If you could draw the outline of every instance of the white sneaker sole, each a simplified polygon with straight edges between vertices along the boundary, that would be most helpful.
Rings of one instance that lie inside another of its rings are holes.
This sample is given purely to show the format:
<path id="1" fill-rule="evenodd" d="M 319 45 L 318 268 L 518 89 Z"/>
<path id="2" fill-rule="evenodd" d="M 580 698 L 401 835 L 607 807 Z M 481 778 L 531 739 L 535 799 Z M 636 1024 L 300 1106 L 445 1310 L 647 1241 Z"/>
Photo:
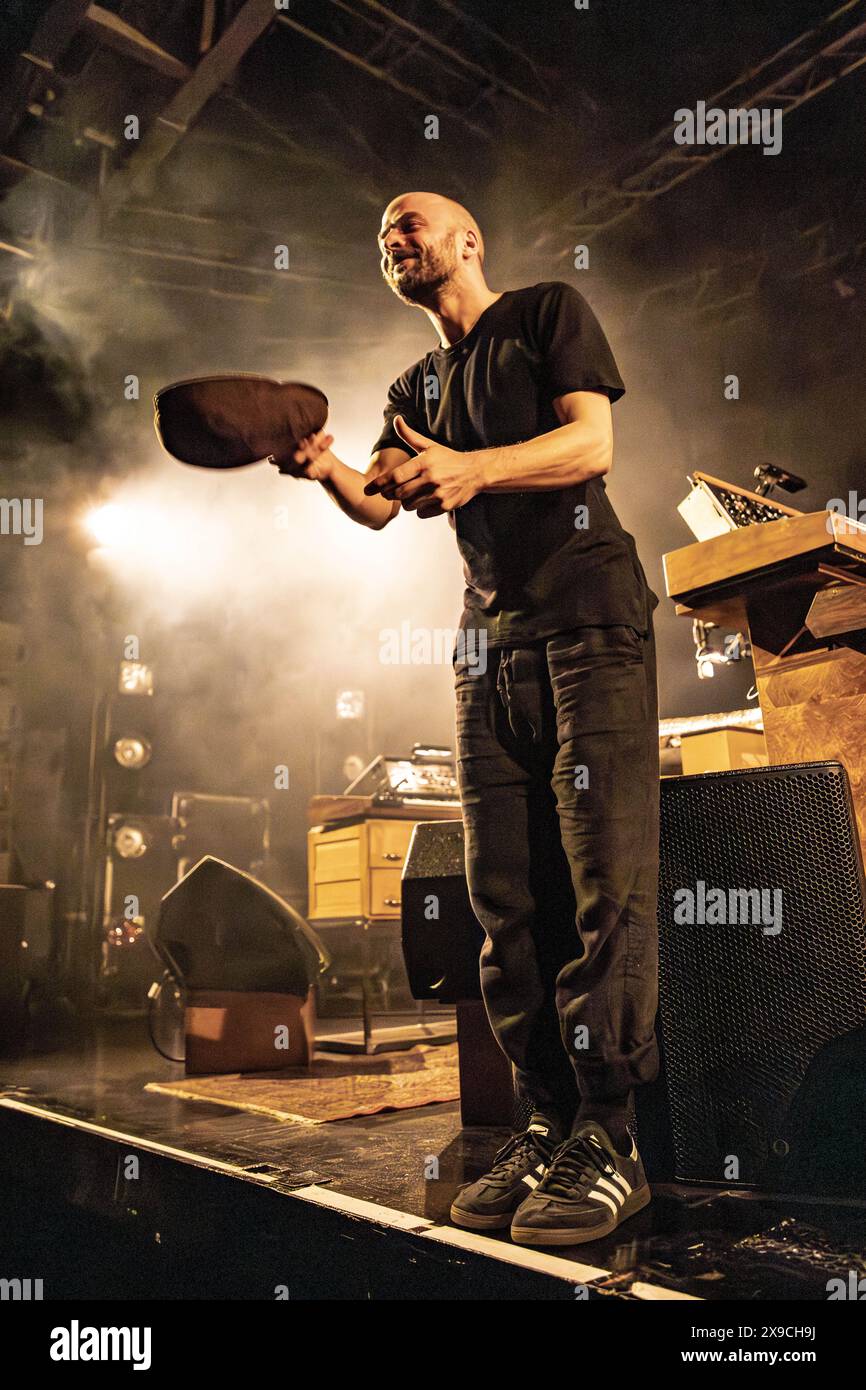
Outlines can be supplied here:
<path id="1" fill-rule="evenodd" d="M 650 1187 L 646 1185 L 630 1194 L 618 1215 L 611 1214 L 605 1223 L 589 1229 L 566 1227 L 540 1227 L 512 1225 L 511 1236 L 514 1243 L 529 1245 L 574 1245 L 592 1242 L 610 1234 L 623 1222 L 648 1205 L 651 1199 Z"/>
<path id="2" fill-rule="evenodd" d="M 506 1212 L 493 1215 L 486 1215 L 464 1211 L 453 1204 L 450 1210 L 450 1218 L 453 1224 L 466 1229 L 479 1231 L 501 1229 L 507 1229 L 512 1223 L 513 1213 Z"/>

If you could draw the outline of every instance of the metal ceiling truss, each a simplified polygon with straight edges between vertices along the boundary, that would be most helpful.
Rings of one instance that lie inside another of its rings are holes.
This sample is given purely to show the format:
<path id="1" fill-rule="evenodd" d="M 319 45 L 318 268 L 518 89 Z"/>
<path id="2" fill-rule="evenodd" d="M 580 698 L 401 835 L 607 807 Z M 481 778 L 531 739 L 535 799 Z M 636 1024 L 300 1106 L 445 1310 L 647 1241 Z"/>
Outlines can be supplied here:
<path id="1" fill-rule="evenodd" d="M 559 242 L 558 256 L 569 255 L 574 245 L 588 243 L 594 236 L 627 220 L 649 201 L 658 198 L 730 152 L 737 145 L 676 145 L 674 138 L 676 124 L 672 122 L 641 148 L 621 162 L 614 177 L 588 185 L 560 199 L 532 222 L 538 233 L 535 249 L 548 249 Z M 866 63 L 866 0 L 851 0 L 706 101 L 707 109 L 738 110 L 760 108 L 781 109 L 784 117 Z"/>
<path id="2" fill-rule="evenodd" d="M 787 236 L 773 247 L 766 246 L 751 252 L 729 255 L 653 287 L 640 298 L 634 310 L 634 318 L 639 317 L 651 306 L 678 317 L 690 317 L 708 329 L 723 323 L 730 324 L 743 317 L 763 286 L 772 280 L 792 283 L 822 277 L 838 280 L 844 290 L 844 276 L 862 264 L 866 251 L 866 237 L 852 233 L 851 217 L 816 215 L 815 209 L 802 209 L 797 219 L 797 209 L 789 212 L 791 224 Z M 860 186 L 860 196 L 866 195 L 866 188 Z M 852 294 L 858 292 L 852 287 L 847 287 Z"/>

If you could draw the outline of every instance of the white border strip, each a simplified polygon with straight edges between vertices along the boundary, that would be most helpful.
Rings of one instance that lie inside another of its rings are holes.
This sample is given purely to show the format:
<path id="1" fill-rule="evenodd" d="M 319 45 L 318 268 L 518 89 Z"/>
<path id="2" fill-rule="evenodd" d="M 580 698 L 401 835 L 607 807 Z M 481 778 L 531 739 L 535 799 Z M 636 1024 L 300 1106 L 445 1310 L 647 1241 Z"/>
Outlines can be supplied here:
<path id="1" fill-rule="evenodd" d="M 279 1177 L 251 1172 L 240 1166 L 169 1146 L 152 1140 L 111 1129 L 5 1096 L 0 1096 L 0 1107 L 13 1110 L 51 1121 L 66 1127 L 123 1143 L 159 1155 L 180 1159 L 197 1167 L 221 1172 L 260 1184 L 269 1184 L 277 1181 Z"/>
<path id="2" fill-rule="evenodd" d="M 425 1238 L 461 1249 L 488 1256 L 504 1262 L 562 1279 L 573 1285 L 593 1282 L 612 1274 L 609 1269 L 573 1262 L 538 1249 L 512 1244 L 456 1227 L 441 1226 L 424 1233 Z"/>
<path id="3" fill-rule="evenodd" d="M 291 1190 L 292 1197 L 379 1223 L 394 1228 L 425 1232 L 435 1224 L 431 1220 L 332 1190 L 315 1184 Z"/>
<path id="4" fill-rule="evenodd" d="M 639 1281 L 635 1281 L 629 1288 L 628 1292 L 631 1296 L 644 1301 L 705 1301 L 696 1296 L 683 1292 L 669 1289 Z"/>

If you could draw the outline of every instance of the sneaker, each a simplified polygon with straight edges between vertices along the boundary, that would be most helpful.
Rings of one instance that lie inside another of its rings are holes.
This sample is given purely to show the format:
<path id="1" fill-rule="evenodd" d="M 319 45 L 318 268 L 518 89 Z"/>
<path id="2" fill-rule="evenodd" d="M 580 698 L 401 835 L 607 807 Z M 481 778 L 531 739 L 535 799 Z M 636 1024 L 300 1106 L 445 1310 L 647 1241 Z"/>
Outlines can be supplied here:
<path id="1" fill-rule="evenodd" d="M 496 1154 L 491 1170 L 476 1181 L 461 1188 L 451 1205 L 451 1220 L 458 1226 L 472 1230 L 485 1230 L 509 1227 L 516 1209 L 541 1181 L 559 1137 L 552 1123 L 543 1117 L 534 1115 L 527 1129 L 514 1135 Z"/>
<path id="2" fill-rule="evenodd" d="M 575 1134 L 557 1147 L 543 1178 L 515 1212 L 511 1230 L 512 1239 L 519 1244 L 544 1245 L 570 1245 L 592 1241 L 609 1234 L 620 1224 L 649 1203 L 651 1195 L 641 1160 L 633 1141 L 630 1155 L 626 1157 L 617 1153 L 607 1132 L 594 1120 L 580 1125 Z"/>

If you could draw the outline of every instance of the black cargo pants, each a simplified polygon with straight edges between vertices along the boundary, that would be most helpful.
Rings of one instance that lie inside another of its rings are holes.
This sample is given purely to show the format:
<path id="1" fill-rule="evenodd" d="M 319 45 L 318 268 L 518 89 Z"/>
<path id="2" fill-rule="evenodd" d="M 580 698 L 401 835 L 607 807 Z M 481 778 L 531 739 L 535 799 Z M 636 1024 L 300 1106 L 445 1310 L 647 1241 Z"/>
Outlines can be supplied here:
<path id="1" fill-rule="evenodd" d="M 655 1078 L 659 1067 L 654 1025 L 657 1002 L 657 919 L 659 820 L 658 714 L 654 636 L 626 626 L 579 628 L 524 647 L 489 649 L 484 672 L 459 657 L 455 663 L 458 774 L 465 830 L 467 879 L 473 908 L 486 933 L 480 961 L 483 998 L 496 1038 L 514 1066 L 520 1094 L 538 1108 L 573 1114 L 579 1100 L 621 1103 L 635 1085 Z"/>

